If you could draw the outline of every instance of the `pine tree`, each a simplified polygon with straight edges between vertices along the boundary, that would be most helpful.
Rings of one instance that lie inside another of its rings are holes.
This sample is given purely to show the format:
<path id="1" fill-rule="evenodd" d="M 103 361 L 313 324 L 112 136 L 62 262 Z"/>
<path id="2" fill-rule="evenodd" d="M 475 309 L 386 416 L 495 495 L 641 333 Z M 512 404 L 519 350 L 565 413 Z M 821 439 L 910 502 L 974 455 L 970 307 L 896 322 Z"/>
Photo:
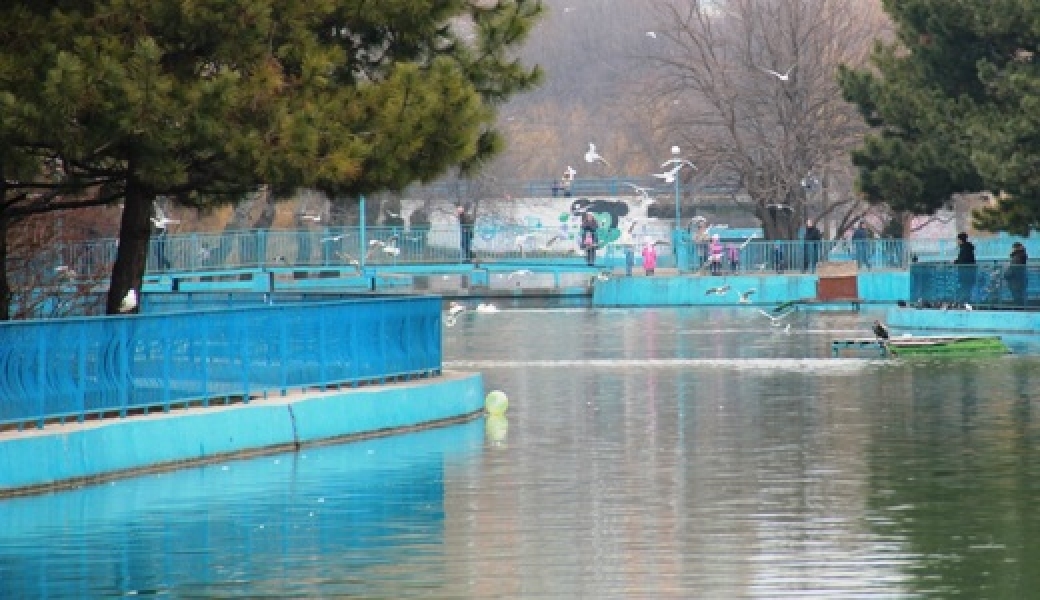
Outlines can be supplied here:
<path id="1" fill-rule="evenodd" d="M 858 105 L 866 123 L 876 128 L 853 158 L 860 171 L 859 186 L 871 203 L 886 203 L 894 209 L 929 215 L 947 204 L 954 193 L 988 191 L 1002 198 L 997 206 L 976 213 L 976 226 L 991 230 L 1004 229 L 1023 232 L 1040 223 L 1040 179 L 1035 168 L 1040 150 L 1040 128 L 1036 108 L 1040 99 L 1040 73 L 1033 59 L 1040 33 L 1040 4 L 1030 0 L 885 0 L 884 7 L 896 25 L 896 41 L 877 44 L 872 59 L 876 71 L 841 70 L 841 82 L 846 98 Z"/>
<path id="2" fill-rule="evenodd" d="M 17 175 L 17 189 L 5 189 L 0 224 L 21 214 L 62 210 L 89 203 L 123 202 L 119 249 L 111 280 L 108 310 L 112 314 L 127 291 L 139 288 L 144 271 L 155 197 L 166 196 L 193 207 L 236 201 L 264 184 L 281 191 L 311 185 L 341 196 L 401 189 L 415 181 L 428 181 L 454 166 L 473 164 L 494 151 L 498 143 L 492 128 L 495 104 L 537 83 L 538 73 L 507 59 L 541 11 L 540 0 L 506 0 L 491 4 L 466 0 L 198 0 L 188 3 L 171 0 L 17 0 L 0 7 L 7 30 L 0 58 L 0 171 Z M 467 23 L 473 32 L 472 43 L 464 39 Z M 61 191 L 41 199 L 39 190 Z"/>

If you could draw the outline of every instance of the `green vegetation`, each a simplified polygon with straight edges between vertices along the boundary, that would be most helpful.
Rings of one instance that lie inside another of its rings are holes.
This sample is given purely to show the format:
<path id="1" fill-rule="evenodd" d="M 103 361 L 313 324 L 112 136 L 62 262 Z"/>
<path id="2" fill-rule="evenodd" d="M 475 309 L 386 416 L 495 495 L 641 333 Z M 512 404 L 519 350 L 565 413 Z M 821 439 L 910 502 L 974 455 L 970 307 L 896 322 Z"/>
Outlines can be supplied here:
<path id="1" fill-rule="evenodd" d="M 539 73 L 509 58 L 542 11 L 541 0 L 503 0 L 493 3 L 464 0 L 196 0 L 188 3 L 171 0 L 13 0 L 0 7 L 5 32 L 0 35 L 0 217 L 0 265 L 7 246 L 7 227 L 28 215 L 123 202 L 119 249 L 111 279 L 108 313 L 114 313 L 126 291 L 139 288 L 145 266 L 154 200 L 161 195 L 197 207 L 236 201 L 264 184 L 281 191 L 308 185 L 341 197 L 403 188 L 416 181 L 428 181 L 455 167 L 472 170 L 502 146 L 493 126 L 495 105 L 537 83 Z M 6 272 L 0 274 L 0 319 L 8 316 L 10 291 Z"/>
<path id="2" fill-rule="evenodd" d="M 954 193 L 988 191 L 1000 198 L 998 205 L 976 212 L 976 227 L 1022 233 L 1040 224 L 1040 173 L 1035 166 L 1040 158 L 1040 72 L 1034 55 L 1040 33 L 1040 4 L 1029 0 L 884 0 L 883 5 L 896 26 L 896 40 L 876 45 L 872 58 L 874 70 L 841 69 L 840 79 L 845 97 L 856 104 L 868 125 L 876 128 L 853 157 L 860 170 L 859 187 L 872 203 L 886 203 L 895 210 L 926 214 L 943 207 Z"/>

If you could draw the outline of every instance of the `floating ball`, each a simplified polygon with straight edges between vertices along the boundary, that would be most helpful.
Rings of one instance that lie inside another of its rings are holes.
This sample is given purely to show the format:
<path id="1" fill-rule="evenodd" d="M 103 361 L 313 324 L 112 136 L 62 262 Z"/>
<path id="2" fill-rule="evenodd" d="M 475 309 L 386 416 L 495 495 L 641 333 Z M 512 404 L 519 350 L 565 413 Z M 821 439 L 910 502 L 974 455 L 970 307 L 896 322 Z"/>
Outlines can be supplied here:
<path id="1" fill-rule="evenodd" d="M 485 408 L 490 415 L 496 416 L 500 416 L 505 414 L 508 408 L 508 398 L 504 392 L 497 390 L 493 390 L 486 395 L 485 402 Z"/>
<path id="2" fill-rule="evenodd" d="M 508 421 L 506 417 L 499 415 L 487 416 L 485 425 L 486 437 L 490 442 L 499 443 L 505 441 L 508 433 Z"/>

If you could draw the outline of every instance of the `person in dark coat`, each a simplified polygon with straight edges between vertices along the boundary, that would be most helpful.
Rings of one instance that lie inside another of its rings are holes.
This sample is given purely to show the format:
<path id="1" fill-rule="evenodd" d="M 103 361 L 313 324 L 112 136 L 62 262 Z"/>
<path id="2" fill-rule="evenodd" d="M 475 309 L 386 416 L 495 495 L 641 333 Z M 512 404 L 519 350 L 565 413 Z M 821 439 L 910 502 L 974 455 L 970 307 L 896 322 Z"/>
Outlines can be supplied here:
<path id="1" fill-rule="evenodd" d="M 870 269 L 869 254 L 869 234 L 863 222 L 859 221 L 851 236 L 852 241 L 857 263 L 859 267 L 863 268 Z"/>
<path id="2" fill-rule="evenodd" d="M 583 218 L 580 236 L 581 246 L 585 253 L 587 266 L 594 266 L 598 240 L 598 223 L 593 213 L 586 212 Z"/>
<path id="3" fill-rule="evenodd" d="M 1026 302 L 1027 276 L 1027 266 L 1028 256 L 1026 250 L 1023 244 L 1019 242 L 1013 242 L 1010 257 L 1010 263 L 1004 275 L 1011 293 L 1013 304 L 1016 306 L 1024 306 Z"/>
<path id="4" fill-rule="evenodd" d="M 460 232 L 460 249 L 463 262 L 472 262 L 472 242 L 474 231 L 475 218 L 471 212 L 467 212 L 465 206 L 459 205 L 457 208 L 457 214 L 459 222 Z"/>
<path id="5" fill-rule="evenodd" d="M 966 232 L 962 232 L 957 235 L 958 255 L 953 264 L 958 265 L 958 296 L 955 302 L 965 304 L 971 300 L 971 293 L 975 283 L 977 274 L 977 270 L 975 254 L 975 248 L 972 242 L 968 241 L 968 236 Z"/>
<path id="6" fill-rule="evenodd" d="M 816 227 L 812 219 L 807 219 L 806 224 L 805 231 L 803 236 L 805 260 L 803 269 L 807 272 L 815 272 L 816 267 L 819 257 L 822 233 L 818 227 Z"/>

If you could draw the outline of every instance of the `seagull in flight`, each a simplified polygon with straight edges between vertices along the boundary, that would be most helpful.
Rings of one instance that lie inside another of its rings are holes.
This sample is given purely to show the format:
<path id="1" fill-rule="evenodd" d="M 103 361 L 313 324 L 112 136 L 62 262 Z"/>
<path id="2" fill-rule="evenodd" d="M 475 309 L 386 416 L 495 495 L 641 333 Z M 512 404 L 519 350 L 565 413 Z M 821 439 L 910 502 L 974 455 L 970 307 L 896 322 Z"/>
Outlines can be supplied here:
<path id="1" fill-rule="evenodd" d="M 673 183 L 682 165 L 678 165 L 669 171 L 662 173 L 656 173 L 652 176 L 661 179 L 666 183 Z"/>
<path id="2" fill-rule="evenodd" d="M 520 269 L 510 273 L 507 277 L 509 280 L 532 274 L 532 271 L 525 269 Z"/>
<path id="3" fill-rule="evenodd" d="M 653 203 L 654 201 L 649 194 L 650 188 L 643 187 L 627 182 L 623 182 L 622 184 L 632 189 L 638 193 L 642 200 L 648 203 Z"/>
<path id="4" fill-rule="evenodd" d="M 456 301 L 452 301 L 449 305 L 448 312 L 450 316 L 456 316 L 467 310 L 466 306 Z"/>
<path id="5" fill-rule="evenodd" d="M 120 303 L 118 310 L 122 313 L 126 313 L 134 310 L 138 305 L 138 300 L 136 291 L 130 288 Z"/>
<path id="6" fill-rule="evenodd" d="M 781 325 L 781 321 L 787 317 L 794 312 L 793 310 L 777 315 L 773 315 L 760 309 L 759 308 L 758 312 L 763 315 L 770 319 L 772 326 L 776 327 Z"/>
<path id="7" fill-rule="evenodd" d="M 692 168 L 696 170 L 697 168 L 695 164 L 688 160 L 679 158 L 672 158 L 667 160 L 661 164 L 661 168 L 664 168 L 670 165 L 675 165 L 680 167 L 684 165 Z"/>
<path id="8" fill-rule="evenodd" d="M 168 225 L 181 223 L 177 220 L 168 218 L 162 208 L 157 204 L 153 204 L 155 213 L 155 216 L 150 218 L 151 221 L 156 228 L 165 231 Z"/>
<path id="9" fill-rule="evenodd" d="M 745 304 L 750 303 L 750 296 L 756 293 L 756 289 L 752 288 L 739 294 L 739 298 L 738 302 Z"/>
<path id="10" fill-rule="evenodd" d="M 588 163 L 601 163 L 609 167 L 611 166 L 596 150 L 594 143 L 589 143 L 589 150 L 585 154 L 585 161 Z"/>
<path id="11" fill-rule="evenodd" d="M 569 180 L 573 180 L 576 175 L 576 170 L 572 166 L 568 165 L 564 172 L 564 179 Z"/>
<path id="12" fill-rule="evenodd" d="M 728 285 L 723 285 L 723 286 L 707 288 L 706 295 L 716 295 L 721 296 L 726 294 L 730 291 L 731 287 Z"/>
<path id="13" fill-rule="evenodd" d="M 653 31 L 647 31 L 646 34 L 646 36 L 651 38 L 656 39 L 657 36 L 655 32 Z"/>
<path id="14" fill-rule="evenodd" d="M 481 303 L 477 305 L 475 310 L 479 313 L 496 313 L 500 311 L 497 306 L 490 303 Z"/>
<path id="15" fill-rule="evenodd" d="M 796 65 L 792 65 L 786 72 L 782 74 L 776 71 L 767 68 L 759 67 L 759 69 L 778 78 L 779 80 L 784 82 L 789 81 L 791 73 L 795 69 Z"/>

